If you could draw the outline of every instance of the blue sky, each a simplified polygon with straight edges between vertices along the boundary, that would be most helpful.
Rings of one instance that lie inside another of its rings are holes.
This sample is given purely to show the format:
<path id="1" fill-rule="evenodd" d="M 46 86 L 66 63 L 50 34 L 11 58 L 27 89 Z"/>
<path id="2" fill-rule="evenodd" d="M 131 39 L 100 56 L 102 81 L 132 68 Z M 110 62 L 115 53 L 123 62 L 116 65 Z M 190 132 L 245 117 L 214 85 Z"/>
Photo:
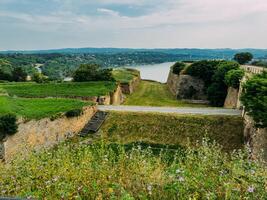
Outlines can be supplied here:
<path id="1" fill-rule="evenodd" d="M 0 0 L 0 50 L 45 49 L 75 47 L 121 47 L 144 48 L 189 48 L 193 47 L 200 48 L 267 48 L 267 0 Z"/>

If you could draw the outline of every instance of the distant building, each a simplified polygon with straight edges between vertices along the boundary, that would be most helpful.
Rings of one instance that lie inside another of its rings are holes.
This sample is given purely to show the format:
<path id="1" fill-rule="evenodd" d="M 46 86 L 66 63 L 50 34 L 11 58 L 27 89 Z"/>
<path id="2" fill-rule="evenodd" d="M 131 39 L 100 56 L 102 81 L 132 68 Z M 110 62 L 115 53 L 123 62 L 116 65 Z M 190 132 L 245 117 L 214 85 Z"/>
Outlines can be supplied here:
<path id="1" fill-rule="evenodd" d="M 73 78 L 71 77 L 66 77 L 62 80 L 65 82 L 69 82 L 73 81 Z"/>

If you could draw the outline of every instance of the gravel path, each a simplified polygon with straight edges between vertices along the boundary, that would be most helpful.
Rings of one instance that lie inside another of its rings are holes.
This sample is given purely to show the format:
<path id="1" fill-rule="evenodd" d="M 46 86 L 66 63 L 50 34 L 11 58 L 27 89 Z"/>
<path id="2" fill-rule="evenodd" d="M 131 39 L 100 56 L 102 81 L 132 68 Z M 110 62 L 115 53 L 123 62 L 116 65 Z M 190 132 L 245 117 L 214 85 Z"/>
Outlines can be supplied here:
<path id="1" fill-rule="evenodd" d="M 226 115 L 241 116 L 241 111 L 239 110 L 233 109 L 213 108 L 196 108 L 176 107 L 159 107 L 139 106 L 115 106 L 109 105 L 111 106 L 104 106 L 100 105 L 99 104 L 98 109 L 104 111 L 116 111 L 135 112 L 151 112 L 168 113 L 187 114 L 191 114 L 210 115 Z"/>

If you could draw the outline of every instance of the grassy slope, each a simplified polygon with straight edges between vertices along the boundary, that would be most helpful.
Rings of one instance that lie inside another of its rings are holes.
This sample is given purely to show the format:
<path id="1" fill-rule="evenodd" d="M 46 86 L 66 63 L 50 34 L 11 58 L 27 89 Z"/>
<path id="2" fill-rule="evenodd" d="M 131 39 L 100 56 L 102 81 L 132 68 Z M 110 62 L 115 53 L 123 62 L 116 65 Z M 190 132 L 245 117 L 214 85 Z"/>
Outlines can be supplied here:
<path id="1" fill-rule="evenodd" d="M 172 95 L 168 89 L 166 84 L 162 84 L 157 82 L 143 81 L 142 81 L 135 92 L 127 97 L 125 104 L 126 105 L 150 106 L 164 106 L 177 107 L 181 106 L 196 107 L 205 106 L 203 105 L 191 104 L 183 102 L 178 100 Z"/>
<path id="2" fill-rule="evenodd" d="M 0 91 L 4 92 L 5 90 L 10 96 L 29 97 L 89 97 L 103 95 L 107 94 L 115 89 L 116 83 L 112 82 L 89 82 L 85 83 L 49 83 L 45 84 L 27 83 L 16 83 L 4 84 L 0 84 Z"/>
<path id="3" fill-rule="evenodd" d="M 129 83 L 134 78 L 139 75 L 139 72 L 137 70 L 124 68 L 123 69 L 119 69 L 113 70 L 112 74 L 116 81 L 120 82 L 121 83 Z"/>
<path id="4" fill-rule="evenodd" d="M 243 123 L 241 117 L 215 116 L 174 115 L 162 114 L 134 113 L 128 113 L 112 112 L 103 126 L 101 130 L 103 131 L 103 137 L 109 141 L 129 143 L 138 141 L 157 144 L 163 144 L 188 146 L 188 139 L 193 142 L 200 140 L 206 136 L 213 140 L 215 140 L 227 150 L 232 150 L 236 148 L 243 148 Z"/>
<path id="5" fill-rule="evenodd" d="M 26 118 L 29 119 L 39 119 L 47 117 L 50 117 L 58 113 L 63 112 L 69 111 L 69 110 L 81 108 L 88 105 L 92 105 L 92 103 L 88 102 L 84 102 L 76 100 L 66 99 L 30 99 L 16 98 L 6 97 L 0 96 L 0 115 L 9 113 L 13 113 Z"/>
<path id="6" fill-rule="evenodd" d="M 132 150 L 125 152 L 122 147 L 115 148 L 111 148 L 105 145 L 93 145 L 83 144 L 65 143 L 53 149 L 47 150 L 33 155 L 26 159 L 21 159 L 8 164 L 0 163 L 0 196 L 9 196 L 33 199 L 49 199 L 53 200 L 62 199 L 118 199 L 122 200 L 143 199 L 160 199 L 164 200 L 173 199 L 178 199 L 182 200 L 193 199 L 197 200 L 204 199 L 249 199 L 253 200 L 266 199 L 267 192 L 266 187 L 267 172 L 265 167 L 261 165 L 256 161 L 251 162 L 243 153 L 236 153 L 230 157 L 215 146 L 204 145 L 197 150 L 188 149 L 184 154 L 174 152 L 166 155 L 164 152 L 159 155 L 155 154 L 149 150 L 140 150 L 136 147 Z"/>

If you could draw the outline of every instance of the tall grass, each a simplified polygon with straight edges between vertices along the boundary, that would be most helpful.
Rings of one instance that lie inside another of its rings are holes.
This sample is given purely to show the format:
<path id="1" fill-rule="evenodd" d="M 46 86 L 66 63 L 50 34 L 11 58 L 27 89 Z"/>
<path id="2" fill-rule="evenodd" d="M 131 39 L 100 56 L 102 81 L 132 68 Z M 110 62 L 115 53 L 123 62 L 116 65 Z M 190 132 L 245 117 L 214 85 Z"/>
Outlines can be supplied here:
<path id="1" fill-rule="evenodd" d="M 16 160 L 9 164 L 3 165 L 0 164 L 0 195 L 5 196 L 29 197 L 40 199 L 258 199 L 266 199 L 267 195 L 267 169 L 257 161 L 249 161 L 247 152 L 237 151 L 229 155 L 222 151 L 220 147 L 215 144 L 210 144 L 204 139 L 198 149 L 192 149 L 172 151 L 165 150 L 155 153 L 153 148 L 143 148 L 137 145 L 130 148 L 125 148 L 124 146 L 108 145 L 101 143 L 90 145 L 82 145 L 78 143 L 67 142 L 51 150 L 45 150 L 40 153 L 33 153 L 29 158 Z"/>

